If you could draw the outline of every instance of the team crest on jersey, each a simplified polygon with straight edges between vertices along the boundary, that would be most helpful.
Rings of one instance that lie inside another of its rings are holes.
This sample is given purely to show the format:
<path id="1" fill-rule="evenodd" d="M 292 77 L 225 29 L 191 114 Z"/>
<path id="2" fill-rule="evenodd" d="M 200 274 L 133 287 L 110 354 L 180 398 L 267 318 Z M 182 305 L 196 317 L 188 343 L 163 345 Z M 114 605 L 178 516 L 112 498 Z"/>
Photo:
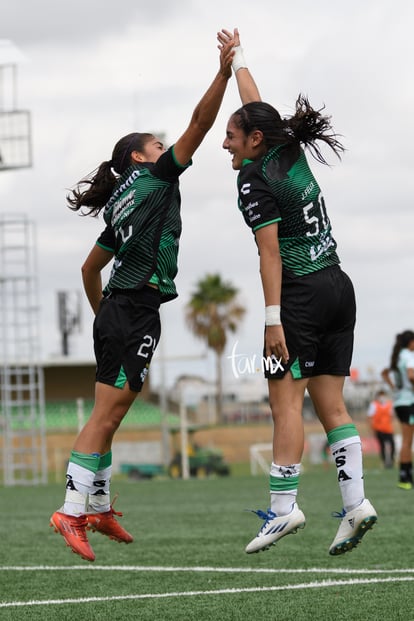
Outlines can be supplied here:
<path id="1" fill-rule="evenodd" d="M 149 370 L 149 366 L 148 363 L 142 371 L 141 370 L 140 379 L 142 383 L 143 383 L 145 379 L 148 374 Z"/>

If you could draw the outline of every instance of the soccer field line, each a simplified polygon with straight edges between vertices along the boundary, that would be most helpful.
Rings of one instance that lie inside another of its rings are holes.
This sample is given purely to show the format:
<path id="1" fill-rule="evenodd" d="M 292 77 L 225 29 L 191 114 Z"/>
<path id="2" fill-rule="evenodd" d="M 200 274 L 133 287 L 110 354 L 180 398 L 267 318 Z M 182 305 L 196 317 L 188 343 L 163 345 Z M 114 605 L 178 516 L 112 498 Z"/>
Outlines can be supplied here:
<path id="1" fill-rule="evenodd" d="M 323 580 L 319 582 L 315 582 L 264 587 L 253 587 L 222 589 L 199 591 L 182 591 L 159 593 L 132 594 L 128 595 L 99 597 L 91 597 L 59 599 L 20 601 L 0 602 L 0 608 L 24 607 L 75 604 L 140 600 L 149 599 L 159 599 L 185 597 L 207 596 L 216 595 L 231 595 L 243 593 L 258 593 L 307 589 L 324 588 L 342 586 L 349 586 L 397 582 L 407 582 L 414 581 L 414 576 L 407 576 L 403 577 L 396 577 L 363 579 L 341 580 Z"/>
<path id="2" fill-rule="evenodd" d="M 233 567 L 191 566 L 148 566 L 140 565 L 136 566 L 122 565 L 99 565 L 83 564 L 81 565 L 60 566 L 46 565 L 22 566 L 0 566 L 0 571 L 77 571 L 81 570 L 92 571 L 114 571 L 137 572 L 177 572 L 248 573 L 271 574 L 338 574 L 342 575 L 347 574 L 385 574 L 389 575 L 402 573 L 407 574 L 414 573 L 414 568 L 386 569 L 380 569 L 360 568 L 356 569 L 348 568 L 315 568 L 267 568 Z"/>

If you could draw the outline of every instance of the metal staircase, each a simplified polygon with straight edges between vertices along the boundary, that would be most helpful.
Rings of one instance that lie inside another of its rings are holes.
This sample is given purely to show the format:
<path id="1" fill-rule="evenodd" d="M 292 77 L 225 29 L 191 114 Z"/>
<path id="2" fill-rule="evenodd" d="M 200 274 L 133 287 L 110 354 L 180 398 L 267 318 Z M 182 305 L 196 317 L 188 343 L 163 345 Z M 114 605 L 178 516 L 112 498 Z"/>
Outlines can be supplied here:
<path id="1" fill-rule="evenodd" d="M 36 272 L 36 245 L 34 224 L 23 214 L 0 215 L 0 388 L 1 398 L 0 421 L 0 448 L 2 453 L 3 485 L 35 485 L 47 482 L 47 463 L 43 371 L 40 365 L 40 356 L 38 286 Z"/>

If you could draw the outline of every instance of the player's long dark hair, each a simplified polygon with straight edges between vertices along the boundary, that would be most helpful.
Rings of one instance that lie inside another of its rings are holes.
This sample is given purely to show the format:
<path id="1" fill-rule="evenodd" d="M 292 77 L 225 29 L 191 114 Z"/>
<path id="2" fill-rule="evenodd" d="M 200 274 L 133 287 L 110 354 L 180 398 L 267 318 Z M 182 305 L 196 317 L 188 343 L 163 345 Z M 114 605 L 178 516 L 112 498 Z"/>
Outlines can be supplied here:
<path id="1" fill-rule="evenodd" d="M 321 163 L 327 163 L 316 142 L 323 141 L 330 147 L 339 158 L 345 149 L 338 139 L 338 134 L 334 133 L 331 124 L 331 117 L 322 114 L 324 107 L 318 110 L 314 110 L 305 96 L 300 94 L 297 99 L 295 106 L 295 113 L 291 117 L 282 118 L 277 110 L 272 106 L 264 102 L 252 102 L 244 105 L 233 114 L 232 118 L 238 128 L 242 129 L 246 136 L 255 130 L 260 130 L 263 134 L 265 146 L 269 149 L 280 144 L 301 143 L 310 150 L 311 154 Z"/>
<path id="2" fill-rule="evenodd" d="M 393 347 L 390 364 L 390 369 L 394 371 L 398 371 L 398 358 L 400 353 L 402 349 L 407 348 L 410 342 L 414 340 L 414 332 L 410 330 L 406 330 L 396 336 L 396 340 Z"/>
<path id="3" fill-rule="evenodd" d="M 136 151 L 141 152 L 146 144 L 153 136 L 151 133 L 131 133 L 120 139 L 116 144 L 113 150 L 111 160 L 102 162 L 99 167 L 90 173 L 78 183 L 74 189 L 67 196 L 68 207 L 78 212 L 83 206 L 87 209 L 81 215 L 88 215 L 97 216 L 108 201 L 113 191 L 119 175 L 122 175 L 131 163 L 131 152 Z"/>

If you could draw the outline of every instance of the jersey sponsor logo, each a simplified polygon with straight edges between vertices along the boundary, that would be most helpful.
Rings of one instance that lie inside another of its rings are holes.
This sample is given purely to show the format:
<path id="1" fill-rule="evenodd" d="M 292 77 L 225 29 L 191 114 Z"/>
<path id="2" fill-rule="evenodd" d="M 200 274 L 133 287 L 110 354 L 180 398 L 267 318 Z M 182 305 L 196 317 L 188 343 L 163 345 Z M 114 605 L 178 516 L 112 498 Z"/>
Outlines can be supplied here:
<path id="1" fill-rule="evenodd" d="M 250 223 L 254 222 L 256 220 L 261 217 L 261 214 L 255 214 L 248 217 Z"/>
<path id="2" fill-rule="evenodd" d="M 315 363 L 315 361 L 305 361 L 304 365 L 306 368 L 310 368 L 314 367 Z"/>
<path id="3" fill-rule="evenodd" d="M 112 215 L 111 222 L 114 227 L 122 223 L 125 219 L 130 214 L 134 207 L 134 203 L 135 189 L 131 189 L 127 194 L 115 202 Z"/>
<path id="4" fill-rule="evenodd" d="M 330 247 L 335 247 L 335 243 L 333 239 L 330 234 L 327 234 L 325 238 L 320 241 L 322 242 L 317 245 L 311 246 L 310 251 L 310 256 L 312 261 L 316 261 L 319 257 L 328 251 Z"/>
<path id="5" fill-rule="evenodd" d="M 251 187 L 251 183 L 244 183 L 241 188 L 240 191 L 241 194 L 245 195 L 250 193 Z"/>
<path id="6" fill-rule="evenodd" d="M 141 172 L 140 170 L 136 169 L 131 174 L 126 180 L 125 182 L 121 184 L 119 188 L 117 188 L 113 194 L 105 207 L 105 213 L 111 210 L 114 204 L 118 199 L 119 196 L 133 184 L 136 179 L 140 176 Z"/>
<path id="7" fill-rule="evenodd" d="M 310 194 L 314 188 L 315 186 L 315 185 L 314 181 L 311 181 L 310 183 L 301 194 L 301 199 L 302 201 L 306 199 Z"/>
<path id="8" fill-rule="evenodd" d="M 261 217 L 261 214 L 254 214 L 254 209 L 259 206 L 259 202 L 257 201 L 255 202 L 251 202 L 244 208 L 245 212 L 248 212 L 247 217 L 250 223 L 254 222 L 256 220 Z"/>

